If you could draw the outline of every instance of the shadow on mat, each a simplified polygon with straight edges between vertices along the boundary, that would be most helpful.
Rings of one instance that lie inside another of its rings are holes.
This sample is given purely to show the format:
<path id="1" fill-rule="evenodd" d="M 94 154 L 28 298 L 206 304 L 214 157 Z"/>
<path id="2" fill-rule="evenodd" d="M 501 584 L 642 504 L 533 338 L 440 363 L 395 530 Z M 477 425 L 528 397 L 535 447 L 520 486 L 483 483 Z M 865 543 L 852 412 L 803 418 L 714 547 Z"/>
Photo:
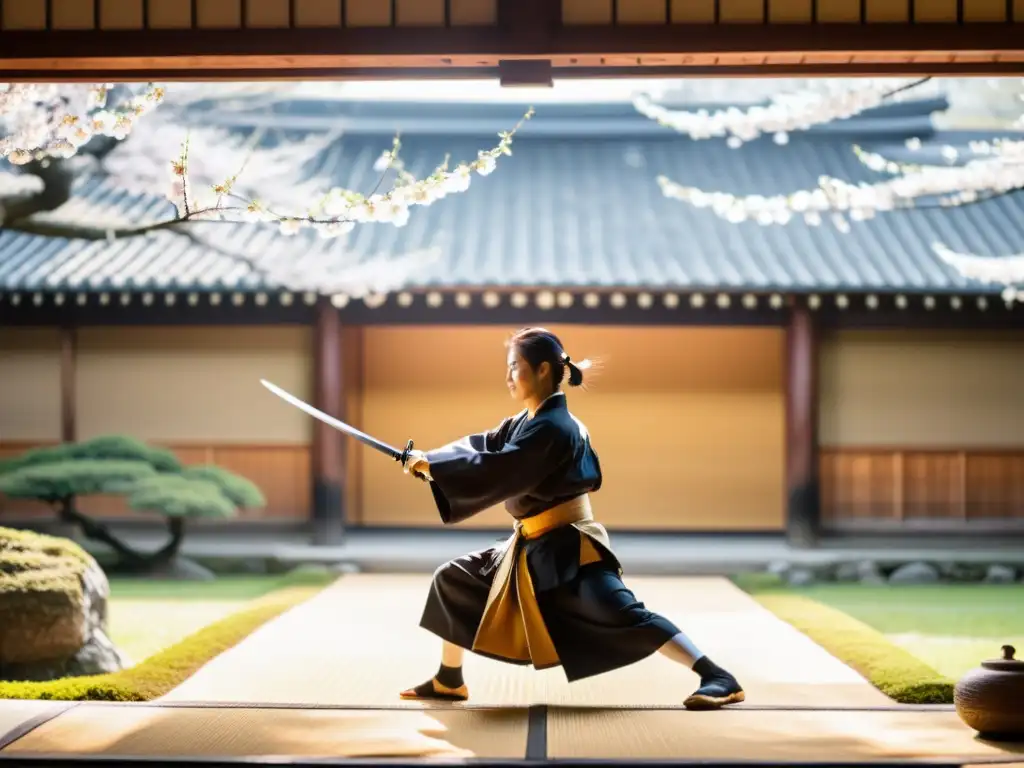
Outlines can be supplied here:
<path id="1" fill-rule="evenodd" d="M 1009 742 L 1007 741 L 997 741 L 981 737 L 976 735 L 975 740 L 979 743 L 985 745 L 991 748 L 999 750 L 1007 754 L 1020 755 L 1024 755 L 1024 741 Z"/>
<path id="2" fill-rule="evenodd" d="M 87 707 L 76 710 L 73 717 L 52 722 L 12 746 L 7 754 L 101 754 L 110 756 L 185 757 L 265 757 L 278 756 L 378 758 L 393 757 L 522 757 L 525 748 L 527 716 L 525 710 L 426 711 L 408 710 L 375 711 L 369 710 L 183 709 Z"/>

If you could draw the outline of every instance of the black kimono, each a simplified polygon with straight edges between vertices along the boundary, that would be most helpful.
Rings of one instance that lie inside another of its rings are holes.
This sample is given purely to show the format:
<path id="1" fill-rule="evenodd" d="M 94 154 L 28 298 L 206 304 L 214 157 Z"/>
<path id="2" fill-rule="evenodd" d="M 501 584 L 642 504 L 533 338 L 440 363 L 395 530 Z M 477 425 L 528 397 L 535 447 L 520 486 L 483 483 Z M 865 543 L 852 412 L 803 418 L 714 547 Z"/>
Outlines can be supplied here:
<path id="1" fill-rule="evenodd" d="M 444 524 L 456 524 L 502 501 L 514 520 L 515 533 L 501 545 L 460 557 L 441 566 L 435 573 L 420 625 L 450 643 L 495 659 L 542 668 L 561 665 L 569 682 L 625 666 L 649 656 L 680 631 L 673 623 L 647 609 L 620 580 L 621 568 L 603 527 L 591 517 L 588 494 L 602 487 L 601 468 L 585 427 L 569 412 L 564 394 L 557 393 L 545 401 L 531 420 L 526 411 L 507 419 L 491 432 L 472 435 L 426 454 L 434 499 Z M 548 519 L 556 521 L 540 528 L 534 523 Z"/>

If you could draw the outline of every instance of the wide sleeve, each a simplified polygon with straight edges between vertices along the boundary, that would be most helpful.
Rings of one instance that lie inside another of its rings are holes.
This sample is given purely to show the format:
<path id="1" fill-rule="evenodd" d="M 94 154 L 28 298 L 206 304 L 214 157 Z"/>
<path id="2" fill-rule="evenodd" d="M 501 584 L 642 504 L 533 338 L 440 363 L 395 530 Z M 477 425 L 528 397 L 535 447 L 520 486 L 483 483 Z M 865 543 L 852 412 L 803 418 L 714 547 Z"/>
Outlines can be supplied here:
<path id="1" fill-rule="evenodd" d="M 499 451 L 504 446 L 510 429 L 515 420 L 514 417 L 507 417 L 498 426 L 491 430 L 470 435 L 455 443 L 445 446 L 437 451 L 444 451 L 460 443 L 466 443 L 473 451 Z"/>
<path id="2" fill-rule="evenodd" d="M 565 455 L 563 434 L 553 425 L 541 419 L 526 425 L 518 435 L 499 446 L 496 438 L 490 447 L 483 436 L 474 436 L 427 453 L 432 480 L 431 487 L 442 521 L 446 524 L 458 523 L 510 498 L 525 494 L 535 487 L 560 464 Z"/>

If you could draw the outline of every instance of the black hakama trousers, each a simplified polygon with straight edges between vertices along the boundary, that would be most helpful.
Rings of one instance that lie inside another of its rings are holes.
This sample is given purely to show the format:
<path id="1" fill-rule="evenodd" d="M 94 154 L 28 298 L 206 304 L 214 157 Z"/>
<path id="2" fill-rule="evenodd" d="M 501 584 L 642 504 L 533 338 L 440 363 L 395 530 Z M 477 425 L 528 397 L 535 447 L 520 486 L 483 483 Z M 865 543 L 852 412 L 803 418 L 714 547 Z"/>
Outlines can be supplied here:
<path id="1" fill-rule="evenodd" d="M 579 533 L 570 528 L 551 533 L 527 544 L 527 556 L 540 610 L 564 672 L 570 682 L 600 674 L 635 663 L 654 653 L 681 630 L 666 618 L 646 608 L 620 578 L 617 562 L 610 560 L 579 566 Z M 471 651 L 481 621 L 503 548 L 499 546 L 467 554 L 446 563 L 435 571 L 419 626 L 455 645 Z M 510 663 L 530 664 L 481 653 L 486 656 Z"/>

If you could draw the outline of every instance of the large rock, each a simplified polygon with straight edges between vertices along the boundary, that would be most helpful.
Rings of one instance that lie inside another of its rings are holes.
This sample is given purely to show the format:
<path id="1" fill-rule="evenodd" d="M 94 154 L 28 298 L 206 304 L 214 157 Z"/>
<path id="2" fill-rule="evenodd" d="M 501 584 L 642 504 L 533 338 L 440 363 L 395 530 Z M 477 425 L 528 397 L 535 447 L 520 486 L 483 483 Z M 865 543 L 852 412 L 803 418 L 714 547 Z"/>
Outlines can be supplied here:
<path id="1" fill-rule="evenodd" d="M 109 583 L 103 571 L 93 558 L 77 545 L 65 539 L 0 527 L 0 679 L 38 681 L 119 671 L 129 662 L 112 642 L 107 634 L 107 604 L 109 596 Z"/>
<path id="2" fill-rule="evenodd" d="M 1011 584 L 1015 582 L 1017 574 L 1015 568 L 999 564 L 993 564 L 988 567 L 984 582 L 991 584 Z"/>
<path id="3" fill-rule="evenodd" d="M 949 581 L 966 583 L 979 582 L 985 578 L 987 571 L 987 565 L 975 563 L 945 562 L 939 564 L 938 568 L 940 573 L 943 578 Z"/>
<path id="4" fill-rule="evenodd" d="M 847 583 L 859 581 L 859 576 L 858 563 L 854 562 L 842 562 L 837 565 L 835 575 L 835 581 L 842 583 Z"/>
<path id="5" fill-rule="evenodd" d="M 940 573 L 934 566 L 923 562 L 914 562 L 899 566 L 889 577 L 889 583 L 896 585 L 908 585 L 931 584 L 940 581 Z"/>
<path id="6" fill-rule="evenodd" d="M 851 583 L 858 582 L 866 584 L 876 584 L 883 583 L 884 579 L 878 566 L 875 562 L 868 560 L 842 563 L 836 568 L 836 581 L 844 583 Z"/>

